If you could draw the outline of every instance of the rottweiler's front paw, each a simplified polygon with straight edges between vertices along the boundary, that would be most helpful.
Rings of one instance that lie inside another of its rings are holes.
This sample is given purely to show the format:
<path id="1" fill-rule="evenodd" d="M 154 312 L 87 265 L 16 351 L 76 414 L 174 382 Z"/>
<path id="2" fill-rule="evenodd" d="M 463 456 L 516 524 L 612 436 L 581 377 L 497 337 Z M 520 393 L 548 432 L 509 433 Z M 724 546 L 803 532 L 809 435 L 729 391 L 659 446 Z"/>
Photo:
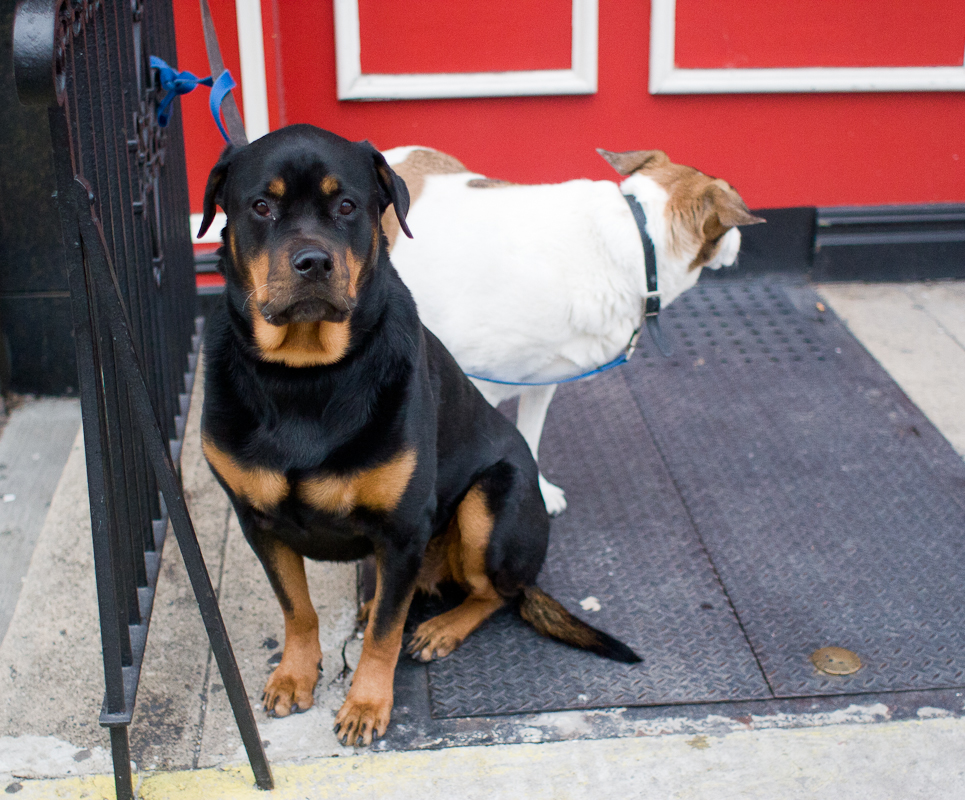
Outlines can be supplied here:
<path id="1" fill-rule="evenodd" d="M 285 657 L 269 678 L 265 687 L 262 699 L 263 706 L 270 716 L 285 717 L 292 713 L 306 712 L 314 703 L 313 694 L 321 667 L 320 653 L 316 661 L 304 660 L 297 664 L 293 658 L 286 663 Z"/>
<path id="2" fill-rule="evenodd" d="M 334 732 L 340 743 L 346 746 L 368 746 L 375 740 L 384 736 L 390 720 L 393 702 L 390 694 L 387 700 L 383 699 L 365 702 L 353 700 L 350 694 L 335 718 Z"/>

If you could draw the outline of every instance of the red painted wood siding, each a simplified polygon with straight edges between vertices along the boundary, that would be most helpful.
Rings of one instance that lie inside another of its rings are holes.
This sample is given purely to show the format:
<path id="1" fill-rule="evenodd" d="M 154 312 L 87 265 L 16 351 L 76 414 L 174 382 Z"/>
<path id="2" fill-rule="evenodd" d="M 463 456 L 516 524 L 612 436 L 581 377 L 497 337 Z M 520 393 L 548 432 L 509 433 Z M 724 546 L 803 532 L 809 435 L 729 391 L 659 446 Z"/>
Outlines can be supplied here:
<path id="1" fill-rule="evenodd" d="M 389 74 L 467 72 L 547 69 L 568 69 L 571 61 L 571 0 L 486 0 L 482 2 L 410 3 L 387 0 L 359 0 L 362 73 Z"/>
<path id="2" fill-rule="evenodd" d="M 577 177 L 616 178 L 594 150 L 664 149 L 675 160 L 732 181 L 751 207 L 947 202 L 965 202 L 965 93 L 888 93 L 654 96 L 647 91 L 650 3 L 599 0 L 599 90 L 596 95 L 373 102 L 337 101 L 332 0 L 262 0 L 271 127 L 297 122 L 315 123 L 352 139 L 366 138 L 382 148 L 408 144 L 428 145 L 452 153 L 476 171 L 518 182 L 551 182 Z M 771 12 L 776 0 L 746 0 L 716 23 L 692 19 L 699 0 L 679 0 L 677 44 L 686 60 L 702 58 L 689 44 L 704 42 L 710 53 L 701 65 L 724 66 L 739 53 L 768 64 L 782 53 L 758 46 L 764 37 L 790 38 L 785 24 L 798 18 Z M 920 0 L 923 8 L 951 9 L 938 26 L 924 17 L 887 26 L 883 14 L 865 20 L 870 28 L 912 43 L 906 53 L 945 60 L 956 38 L 965 51 L 965 4 Z M 220 152 L 220 140 L 200 95 L 185 100 L 192 210 L 199 211 L 205 176 Z M 175 0 L 181 67 L 207 75 L 196 1 Z M 397 21 L 362 33 L 363 48 L 374 47 L 376 32 L 396 60 L 370 63 L 399 64 L 440 45 L 437 34 L 393 33 Z M 811 19 L 801 41 L 835 42 L 836 64 L 864 63 L 883 48 L 851 48 L 856 34 L 834 35 L 845 11 L 826 20 L 826 38 Z M 449 33 L 451 56 L 427 55 L 425 63 L 467 65 L 477 53 L 482 71 L 494 56 L 485 43 L 497 34 L 488 29 L 484 36 Z M 508 37 L 518 25 L 545 26 L 558 32 L 569 5 L 547 4 L 543 21 L 533 19 L 544 6 L 524 2 L 519 15 L 504 18 Z M 212 2 L 229 67 L 236 33 L 231 0 Z M 771 26 L 730 44 L 712 41 L 714 32 L 739 30 L 752 23 Z M 431 26 L 431 8 L 446 20 L 453 3 L 424 3 L 419 13 L 423 29 Z M 495 53 L 501 64 L 531 69 L 532 53 L 521 54 L 518 62 L 506 62 L 512 47 Z M 788 66 L 810 61 L 808 45 L 788 52 Z M 362 0 L 362 24 L 375 7 L 376 0 Z M 842 0 L 827 7 L 859 6 L 868 9 L 870 4 Z M 937 31 L 935 41 L 923 42 L 922 29 Z M 558 42 L 539 56 L 553 58 Z M 887 7 L 916 7 L 888 0 Z"/>
<path id="3" fill-rule="evenodd" d="M 707 14 L 707 0 L 676 0 L 677 35 L 675 52 L 677 66 L 688 68 L 752 67 L 843 67 L 962 66 L 965 55 L 965 5 L 947 0 L 806 0 L 771 0 L 767 2 L 714 3 L 714 14 Z"/>

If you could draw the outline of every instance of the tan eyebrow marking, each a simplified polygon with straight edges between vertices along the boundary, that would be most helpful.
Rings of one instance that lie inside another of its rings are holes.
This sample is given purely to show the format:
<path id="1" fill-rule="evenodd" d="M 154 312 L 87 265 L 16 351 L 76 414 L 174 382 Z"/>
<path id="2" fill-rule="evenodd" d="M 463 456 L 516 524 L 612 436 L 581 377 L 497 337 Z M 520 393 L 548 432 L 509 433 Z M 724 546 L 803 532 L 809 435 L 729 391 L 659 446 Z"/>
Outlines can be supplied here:
<path id="1" fill-rule="evenodd" d="M 340 185 L 336 177 L 332 175 L 327 175 L 320 183 L 321 191 L 327 194 L 331 194 L 337 191 Z"/>
<path id="2" fill-rule="evenodd" d="M 286 189 L 286 185 L 284 181 L 281 177 L 276 177 L 268 184 L 268 193 L 275 198 L 281 198 L 285 193 Z"/>

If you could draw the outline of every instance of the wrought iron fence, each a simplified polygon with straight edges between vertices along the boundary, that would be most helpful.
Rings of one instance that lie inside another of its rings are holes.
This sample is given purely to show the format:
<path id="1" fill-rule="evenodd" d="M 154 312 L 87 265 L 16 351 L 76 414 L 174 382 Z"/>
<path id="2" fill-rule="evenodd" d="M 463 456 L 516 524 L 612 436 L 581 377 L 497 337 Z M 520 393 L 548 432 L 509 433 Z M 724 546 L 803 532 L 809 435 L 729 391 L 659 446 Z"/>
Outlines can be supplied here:
<path id="1" fill-rule="evenodd" d="M 70 290 L 83 417 L 105 679 L 101 724 L 109 728 L 118 798 L 133 798 L 128 729 L 132 718 L 165 533 L 171 521 L 258 785 L 271 789 L 271 773 L 186 506 L 177 468 L 197 354 L 201 323 L 194 318 L 195 289 L 183 140 L 178 114 L 164 130 L 157 124 L 158 88 L 148 60 L 152 54 L 176 65 L 173 14 L 170 3 L 135 0 L 23 0 L 16 10 L 13 57 L 20 101 L 48 106 L 58 200 Z"/>

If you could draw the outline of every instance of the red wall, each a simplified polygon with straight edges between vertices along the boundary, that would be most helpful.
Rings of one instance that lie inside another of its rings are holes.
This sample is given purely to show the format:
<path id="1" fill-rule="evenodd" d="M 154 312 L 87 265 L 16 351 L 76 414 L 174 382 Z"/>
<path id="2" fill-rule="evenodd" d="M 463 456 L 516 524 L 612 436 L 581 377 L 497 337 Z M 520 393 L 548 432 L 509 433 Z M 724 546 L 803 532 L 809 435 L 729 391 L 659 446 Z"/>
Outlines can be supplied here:
<path id="1" fill-rule="evenodd" d="M 965 43 L 965 8 L 959 3 L 942 0 L 825 0 L 716 3 L 713 15 L 707 13 L 707 0 L 676 0 L 677 47 L 675 60 L 680 67 L 701 68 L 730 67 L 833 67 L 962 66 Z"/>
<path id="2" fill-rule="evenodd" d="M 965 202 L 965 93 L 890 93 L 654 96 L 648 93 L 649 3 L 599 0 L 599 89 L 596 95 L 380 102 L 337 101 L 336 96 L 333 10 L 331 0 L 262 0 L 271 127 L 309 121 L 352 139 L 367 138 L 381 148 L 410 144 L 428 145 L 454 154 L 471 168 L 491 176 L 521 182 L 551 182 L 575 177 L 616 178 L 594 150 L 664 149 L 674 159 L 731 181 L 753 208 L 813 205 L 869 205 L 895 203 Z M 568 4 L 519 2 L 512 18 L 499 14 L 466 22 L 465 4 L 438 4 L 450 27 L 423 38 L 410 25 L 404 36 L 390 34 L 404 23 L 394 16 L 365 29 L 365 19 L 379 16 L 377 0 L 362 0 L 363 63 L 367 68 L 412 67 L 411 54 L 427 49 L 428 72 L 442 63 L 470 64 L 467 53 L 478 53 L 480 62 L 526 68 L 558 68 L 560 19 L 540 20 L 540 13 L 567 14 Z M 792 43 L 798 39 L 794 13 L 774 16 L 775 0 L 747 0 L 717 25 L 706 22 L 706 2 L 678 0 L 678 64 L 685 66 L 726 66 L 728 62 L 774 61 L 776 50 L 758 44 L 780 38 Z M 198 211 L 206 175 L 222 147 L 200 91 L 184 100 L 193 211 Z M 896 63 L 946 63 L 957 41 L 958 65 L 965 50 L 965 12 L 943 17 L 935 38 L 924 39 L 915 31 L 936 28 L 928 14 L 892 25 L 904 26 L 921 47 L 906 46 Z M 207 75 L 196 0 L 175 0 L 181 68 Z M 493 46 L 500 25 L 550 30 L 549 42 L 513 62 L 506 61 L 524 45 Z M 229 68 L 238 79 L 236 33 L 232 0 L 216 0 L 212 5 Z M 867 65 L 873 54 L 893 51 L 885 34 L 854 49 L 854 64 Z M 859 33 L 826 40 L 821 49 L 846 47 Z M 798 46 L 785 65 L 807 65 L 809 51 Z M 860 0 L 820 0 L 829 7 L 869 7 Z M 823 41 L 812 19 L 803 40 Z M 745 33 L 755 20 L 765 20 L 773 29 Z M 919 0 L 926 7 L 956 7 L 942 0 Z M 380 38 L 388 39 L 383 53 L 372 53 Z M 742 37 L 720 40 L 730 30 L 743 32 Z M 798 9 L 801 4 L 783 0 L 785 9 Z M 447 41 L 452 53 L 439 53 Z M 908 5 L 888 0 L 886 7 Z M 850 63 L 848 55 L 833 63 Z M 883 29 L 877 18 L 872 31 Z"/>

